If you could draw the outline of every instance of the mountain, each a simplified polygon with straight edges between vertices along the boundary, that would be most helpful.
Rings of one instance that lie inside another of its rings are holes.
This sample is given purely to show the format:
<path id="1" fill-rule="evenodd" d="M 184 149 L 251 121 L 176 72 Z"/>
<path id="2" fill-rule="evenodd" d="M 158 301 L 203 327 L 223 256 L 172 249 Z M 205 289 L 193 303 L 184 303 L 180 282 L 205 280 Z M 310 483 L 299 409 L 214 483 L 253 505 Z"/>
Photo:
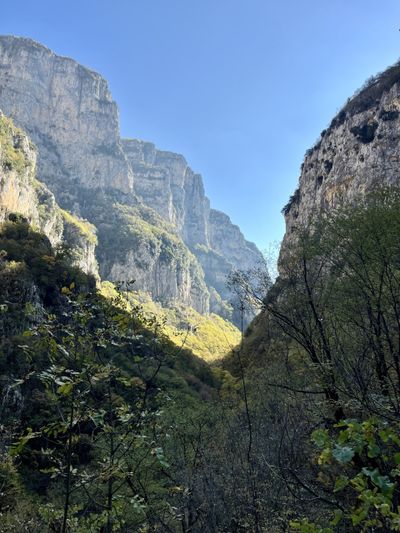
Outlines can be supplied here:
<path id="1" fill-rule="evenodd" d="M 46 236 L 54 247 L 64 242 L 73 248 L 75 264 L 85 272 L 98 277 L 98 267 L 95 255 L 95 248 L 97 240 L 94 226 L 60 208 L 53 195 L 47 187 L 36 179 L 36 169 L 37 151 L 23 131 L 15 127 L 11 120 L 0 113 L 0 166 L 1 170 L 0 189 L 0 222 L 6 221 L 17 213 L 29 220 L 34 227 Z"/>
<path id="2" fill-rule="evenodd" d="M 287 264 L 291 269 L 290 258 L 298 239 L 299 232 L 308 228 L 314 219 L 323 213 L 332 212 L 337 208 L 347 205 L 359 205 L 360 201 L 375 189 L 387 186 L 400 186 L 400 62 L 368 80 L 347 102 L 332 120 L 328 128 L 322 131 L 319 139 L 314 146 L 307 150 L 301 169 L 298 186 L 282 210 L 286 224 L 286 231 L 281 245 L 278 264 L 280 274 L 282 278 L 287 277 Z M 247 330 L 244 346 L 244 351 L 248 357 L 254 361 L 261 360 L 269 346 L 268 313 L 261 311 Z M 280 293 L 279 278 L 270 294 Z"/>
<path id="3" fill-rule="evenodd" d="M 322 132 L 319 141 L 306 154 L 301 170 L 298 187 L 283 210 L 286 222 L 286 232 L 282 244 L 280 262 L 282 262 L 292 243 L 297 230 L 308 225 L 311 218 L 326 210 L 331 210 L 338 206 L 358 199 L 379 186 L 400 185 L 400 129 L 400 64 L 398 63 L 369 80 L 346 104 L 334 118 L 328 128 Z"/>
<path id="4" fill-rule="evenodd" d="M 181 155 L 158 150 L 152 143 L 120 138 L 117 106 L 112 99 L 107 83 L 100 75 L 82 66 L 72 59 L 58 56 L 42 45 L 29 39 L 3 35 L 0 39 L 0 109 L 28 134 L 38 149 L 37 177 L 51 192 L 62 209 L 94 225 L 97 231 L 96 255 L 101 278 L 112 281 L 135 280 L 135 288 L 147 292 L 157 301 L 165 305 L 178 302 L 204 314 L 215 312 L 226 318 L 232 318 L 228 303 L 230 294 L 225 285 L 227 273 L 236 268 L 249 268 L 264 260 L 255 245 L 246 241 L 237 226 L 233 225 L 228 216 L 212 209 L 205 193 L 201 176 L 192 171 Z"/>

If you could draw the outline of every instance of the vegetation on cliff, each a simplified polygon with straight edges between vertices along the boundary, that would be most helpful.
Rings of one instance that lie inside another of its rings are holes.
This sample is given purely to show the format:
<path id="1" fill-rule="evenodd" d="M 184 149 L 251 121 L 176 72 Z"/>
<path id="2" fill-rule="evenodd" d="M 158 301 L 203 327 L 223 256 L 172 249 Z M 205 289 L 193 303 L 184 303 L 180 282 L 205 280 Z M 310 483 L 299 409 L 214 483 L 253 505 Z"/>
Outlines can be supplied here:
<path id="1" fill-rule="evenodd" d="M 398 468 L 400 457 L 399 414 L 400 380 L 399 360 L 400 240 L 400 197 L 398 189 L 379 189 L 357 204 L 320 215 L 309 229 L 299 232 L 296 246 L 282 265 L 281 275 L 267 297 L 261 301 L 264 311 L 248 331 L 241 352 L 232 355 L 225 365 L 236 375 L 247 373 L 254 460 L 261 504 L 252 531 L 285 530 L 273 516 L 272 508 L 277 508 L 286 525 L 305 533 L 353 531 L 398 531 L 400 518 L 398 502 L 400 491 Z M 282 491 L 278 502 L 259 486 L 269 471 L 276 474 L 273 487 Z M 243 284 L 243 293 L 256 298 L 250 286 Z M 263 465 L 259 457 L 269 457 Z M 256 396 L 262 392 L 263 400 Z"/>
<path id="2" fill-rule="evenodd" d="M 198 533 L 300 531 L 304 533 L 355 531 L 397 531 L 399 526 L 399 409 L 400 193 L 392 188 L 375 192 L 355 207 L 342 208 L 314 220 L 313 227 L 298 234 L 297 245 L 265 299 L 247 276 L 236 276 L 238 296 L 258 300 L 264 310 L 247 332 L 243 342 L 220 367 L 211 368 L 188 352 L 184 335 L 178 344 L 167 337 L 185 316 L 166 312 L 164 324 L 151 315 L 152 304 L 139 294 L 127 296 L 124 286 L 103 285 L 104 296 L 96 290 L 94 280 L 70 265 L 68 249 L 53 250 L 47 238 L 35 232 L 16 215 L 1 228 L 1 335 L 0 356 L 2 407 L 0 524 L 3 531 L 58 531 L 171 532 L 190 531 Z"/>
<path id="3" fill-rule="evenodd" d="M 14 170 L 17 172 L 21 172 L 25 169 L 27 162 L 23 152 L 20 148 L 19 143 L 25 134 L 19 129 L 15 127 L 12 120 L 4 116 L 0 113 L 0 142 L 1 164 L 3 169 L 8 170 Z"/>
<path id="4" fill-rule="evenodd" d="M 241 335 L 239 330 L 230 322 L 215 314 L 203 315 L 189 307 L 175 305 L 167 307 L 156 302 L 147 294 L 141 291 L 130 290 L 129 292 L 124 292 L 124 298 L 131 308 L 135 308 L 142 314 L 148 318 L 156 317 L 163 326 L 163 333 L 178 346 L 183 346 L 197 356 L 208 362 L 216 361 L 221 359 L 236 346 L 240 343 Z M 112 282 L 102 282 L 101 293 L 107 297 L 116 297 L 116 290 Z"/>
<path id="5" fill-rule="evenodd" d="M 118 293 L 107 300 L 96 291 L 94 280 L 69 264 L 68 250 L 53 251 L 47 238 L 33 231 L 21 217 L 13 216 L 1 229 L 1 339 L 0 353 L 2 406 L 1 413 L 2 425 L 1 442 L 2 464 L 0 474 L 2 485 L 0 522 L 2 531 L 37 531 L 42 528 L 52 531 L 144 531 L 148 524 L 162 528 L 163 521 L 179 520 L 167 496 L 183 490 L 173 482 L 164 450 L 168 443 L 176 410 L 181 405 L 192 406 L 192 417 L 201 407 L 200 400 L 211 402 L 221 382 L 207 366 L 183 348 L 179 349 L 165 337 L 156 321 L 126 309 L 126 304 Z"/>

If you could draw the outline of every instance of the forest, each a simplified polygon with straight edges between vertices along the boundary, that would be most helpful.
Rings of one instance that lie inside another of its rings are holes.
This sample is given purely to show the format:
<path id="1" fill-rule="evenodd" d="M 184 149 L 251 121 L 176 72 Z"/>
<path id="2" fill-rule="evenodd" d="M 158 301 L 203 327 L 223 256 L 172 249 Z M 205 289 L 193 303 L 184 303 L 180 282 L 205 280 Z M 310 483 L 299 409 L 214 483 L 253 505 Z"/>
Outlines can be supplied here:
<path id="1" fill-rule="evenodd" d="M 290 253 L 281 263 L 278 278 L 273 283 L 265 271 L 237 272 L 229 278 L 243 312 L 248 304 L 258 305 L 259 313 L 242 336 L 242 341 L 223 360 L 208 364 L 191 353 L 184 339 L 175 344 L 163 333 L 164 323 L 143 313 L 141 306 L 129 297 L 129 283 L 116 284 L 109 294 L 102 293 L 95 280 L 71 264 L 71 252 L 65 245 L 55 248 L 20 215 L 9 215 L 0 232 L 0 374 L 1 400 L 0 413 L 0 529 L 4 532 L 149 532 L 194 533 L 285 532 L 320 533 L 361 531 L 376 532 L 400 531 L 400 427 L 400 190 L 380 187 L 353 204 L 324 212 L 293 236 Z"/>

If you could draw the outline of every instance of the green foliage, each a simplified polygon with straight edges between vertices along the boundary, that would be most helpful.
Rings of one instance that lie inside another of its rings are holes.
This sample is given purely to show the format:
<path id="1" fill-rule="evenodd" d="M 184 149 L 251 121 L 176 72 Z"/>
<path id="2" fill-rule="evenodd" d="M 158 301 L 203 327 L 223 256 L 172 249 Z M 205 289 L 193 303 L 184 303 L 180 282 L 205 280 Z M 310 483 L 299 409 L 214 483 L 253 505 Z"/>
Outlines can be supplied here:
<path id="1" fill-rule="evenodd" d="M 29 164 L 24 153 L 21 149 L 19 145 L 23 136 L 23 132 L 14 126 L 12 120 L 2 115 L 0 118 L 0 162 L 4 170 L 12 170 L 21 173 Z"/>
<path id="2" fill-rule="evenodd" d="M 345 420 L 335 425 L 335 431 L 317 430 L 313 433 L 313 439 L 319 449 L 318 462 L 324 470 L 324 474 L 331 473 L 334 484 L 331 489 L 338 499 L 344 501 L 346 506 L 335 511 L 330 523 L 335 529 L 324 528 L 310 524 L 307 520 L 293 521 L 292 527 L 301 531 L 341 531 L 343 527 L 356 527 L 358 531 L 369 531 L 375 527 L 388 531 L 400 531 L 400 516 L 397 499 L 400 488 L 399 484 L 400 444 L 400 427 L 398 423 L 375 418 L 370 418 L 362 422 L 355 420 Z"/>
<path id="3" fill-rule="evenodd" d="M 137 310 L 149 319 L 156 318 L 159 323 L 163 325 L 163 333 L 175 344 L 179 347 L 188 350 L 198 357 L 210 362 L 223 358 L 231 349 L 239 344 L 241 336 L 239 331 L 234 325 L 215 314 L 203 315 L 191 308 L 181 306 L 177 304 L 172 307 L 164 307 L 160 304 L 152 300 L 148 294 L 138 291 L 130 291 L 125 296 L 131 307 Z M 111 282 L 102 282 L 101 293 L 109 297 L 116 293 Z"/>
<path id="4" fill-rule="evenodd" d="M 87 221 L 79 218 L 66 211 L 62 209 L 60 211 L 63 218 L 66 224 L 75 228 L 77 232 L 90 242 L 97 245 L 97 239 L 95 231 L 95 227 Z"/>
<path id="5" fill-rule="evenodd" d="M 300 201 L 300 190 L 298 187 L 290 198 L 287 204 L 282 208 L 281 212 L 286 216 L 294 205 L 298 205 Z"/>
<path id="6" fill-rule="evenodd" d="M 33 292 L 38 291 L 40 296 L 44 301 L 46 305 L 57 305 L 61 299 L 61 290 L 64 286 L 69 287 L 73 284 L 75 291 L 87 290 L 94 287 L 95 281 L 77 268 L 70 265 L 70 254 L 67 248 L 61 248 L 54 252 L 48 239 L 40 233 L 33 231 L 24 219 L 16 215 L 9 215 L 10 220 L 2 225 L 0 229 L 0 246 L 3 256 L 3 261 L 0 265 L 0 276 L 3 282 L 4 289 L 2 301 L 7 306 L 11 300 L 11 307 L 19 302 L 20 305 L 32 302 Z"/>
<path id="7" fill-rule="evenodd" d="M 155 214 L 152 210 L 143 206 L 132 207 L 117 203 L 108 206 L 107 213 L 98 213 L 96 223 L 99 233 L 101 248 L 100 253 L 110 254 L 124 262 L 127 251 L 141 247 L 144 252 L 147 248 L 151 255 L 161 256 L 166 263 L 180 263 L 189 264 L 192 259 L 191 255 L 181 240 L 176 234 L 172 227 Z"/>
<path id="8" fill-rule="evenodd" d="M 145 531 L 150 527 L 160 532 L 166 520 L 175 530 L 179 525 L 179 518 L 173 505 L 175 494 L 171 490 L 171 463 L 165 452 L 171 437 L 169 413 L 175 405 L 190 404 L 195 411 L 206 398 L 211 402 L 219 382 L 209 368 L 189 352 L 177 347 L 162 332 L 162 328 L 154 318 L 143 315 L 136 306 L 130 305 L 116 288 L 112 287 L 106 298 L 97 292 L 87 277 L 69 265 L 68 254 L 64 250 L 54 253 L 47 239 L 31 230 L 24 220 L 14 217 L 1 228 L 0 242 L 3 252 L 0 272 L 9 280 L 14 270 L 16 286 L 1 284 L 2 316 L 14 328 L 5 329 L 0 344 L 0 387 L 3 401 L 0 413 L 2 427 L 8 429 L 0 434 L 0 450 L 5 450 L 0 472 L 3 492 L 0 496 L 0 524 L 2 531 L 18 530 L 25 521 L 33 530 L 72 531 Z M 29 289 L 21 299 L 20 291 L 22 279 Z M 28 311 L 29 317 L 25 321 L 17 319 L 17 310 L 23 318 Z M 40 309 L 34 318 L 32 307 Z"/>

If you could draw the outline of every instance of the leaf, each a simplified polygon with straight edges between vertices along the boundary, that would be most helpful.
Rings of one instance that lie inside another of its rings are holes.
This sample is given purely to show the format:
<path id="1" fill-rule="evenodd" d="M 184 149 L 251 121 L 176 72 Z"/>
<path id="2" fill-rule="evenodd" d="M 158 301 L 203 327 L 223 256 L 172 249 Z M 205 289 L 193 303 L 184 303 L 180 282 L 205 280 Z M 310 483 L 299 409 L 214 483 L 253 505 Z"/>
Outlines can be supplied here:
<path id="1" fill-rule="evenodd" d="M 381 450 L 379 446 L 375 443 L 374 443 L 368 446 L 368 457 L 370 458 L 374 458 L 378 457 L 381 453 Z"/>
<path id="2" fill-rule="evenodd" d="M 15 456 L 19 454 L 23 449 L 28 442 L 33 439 L 40 435 L 40 433 L 38 432 L 33 432 L 31 428 L 28 428 L 28 432 L 27 434 L 22 436 L 17 442 L 13 443 L 10 449 L 10 452 L 11 456 Z"/>
<path id="3" fill-rule="evenodd" d="M 381 475 L 378 469 L 371 470 L 363 467 L 362 471 L 366 476 L 370 478 L 373 484 L 380 488 L 384 495 L 389 495 L 393 492 L 394 488 L 394 483 L 389 480 L 391 479 L 387 476 Z"/>
<path id="4" fill-rule="evenodd" d="M 312 439 L 316 445 L 320 448 L 326 446 L 329 441 L 328 430 L 324 429 L 317 429 L 319 430 L 315 430 L 312 434 Z"/>
<path id="5" fill-rule="evenodd" d="M 348 485 L 349 481 L 348 477 L 346 476 L 340 476 L 335 480 L 334 492 L 338 492 L 342 490 Z"/>
<path id="6" fill-rule="evenodd" d="M 160 447 L 158 447 L 154 449 L 154 452 L 160 465 L 166 468 L 169 468 L 170 466 L 165 459 L 163 449 Z"/>
<path id="7" fill-rule="evenodd" d="M 340 446 L 336 445 L 332 453 L 333 456 L 339 463 L 344 464 L 350 462 L 354 456 L 355 453 L 353 449 L 348 446 Z"/>
<path id="8" fill-rule="evenodd" d="M 57 388 L 57 391 L 58 393 L 66 396 L 69 395 L 73 388 L 73 383 L 69 382 L 65 382 L 67 383 L 64 383 Z"/>
<path id="9" fill-rule="evenodd" d="M 338 524 L 341 520 L 343 516 L 343 511 L 342 511 L 339 509 L 338 509 L 334 511 L 334 518 L 331 520 L 330 525 L 334 526 L 334 527 L 338 525 Z"/>
<path id="10" fill-rule="evenodd" d="M 58 346 L 59 351 L 64 355 L 64 356 L 69 357 L 69 353 L 63 346 L 59 345 Z"/>
<path id="11" fill-rule="evenodd" d="M 352 524 L 356 526 L 357 525 L 358 525 L 366 518 L 368 514 L 368 510 L 363 508 L 359 508 L 353 513 L 351 515 Z"/>

